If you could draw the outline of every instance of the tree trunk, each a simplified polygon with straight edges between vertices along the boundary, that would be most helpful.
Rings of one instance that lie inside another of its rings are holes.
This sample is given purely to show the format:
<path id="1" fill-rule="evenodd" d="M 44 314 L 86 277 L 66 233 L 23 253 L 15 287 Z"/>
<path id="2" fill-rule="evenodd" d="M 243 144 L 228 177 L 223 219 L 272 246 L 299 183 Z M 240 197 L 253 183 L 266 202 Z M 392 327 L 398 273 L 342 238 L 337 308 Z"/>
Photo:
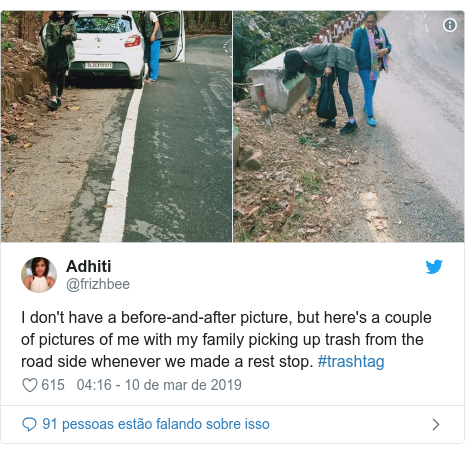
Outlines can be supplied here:
<path id="1" fill-rule="evenodd" d="M 20 11 L 19 24 L 19 37 L 24 40 L 32 43 L 36 43 L 37 39 L 37 35 L 36 34 L 38 22 L 37 16 L 35 11 Z"/>
<path id="2" fill-rule="evenodd" d="M 42 24 L 43 25 L 47 23 L 49 19 L 49 17 L 52 13 L 52 11 L 42 11 L 42 16 L 41 20 Z"/>

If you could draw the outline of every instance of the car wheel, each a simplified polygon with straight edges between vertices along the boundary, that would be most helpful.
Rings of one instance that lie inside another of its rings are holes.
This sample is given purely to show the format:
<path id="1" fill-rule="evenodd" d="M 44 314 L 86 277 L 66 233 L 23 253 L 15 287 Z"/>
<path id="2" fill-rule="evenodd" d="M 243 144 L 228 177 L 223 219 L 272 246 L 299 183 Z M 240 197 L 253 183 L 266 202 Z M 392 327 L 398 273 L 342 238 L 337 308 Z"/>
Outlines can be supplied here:
<path id="1" fill-rule="evenodd" d="M 141 89 L 143 88 L 144 70 L 142 70 L 139 77 L 137 79 L 133 80 L 133 87 L 136 89 Z"/>

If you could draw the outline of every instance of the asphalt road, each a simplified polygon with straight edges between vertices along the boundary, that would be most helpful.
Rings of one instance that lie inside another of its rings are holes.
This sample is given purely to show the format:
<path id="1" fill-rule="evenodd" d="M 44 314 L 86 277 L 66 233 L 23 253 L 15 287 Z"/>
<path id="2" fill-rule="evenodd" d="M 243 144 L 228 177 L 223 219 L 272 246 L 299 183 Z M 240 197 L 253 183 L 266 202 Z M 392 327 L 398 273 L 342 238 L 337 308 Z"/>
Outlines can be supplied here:
<path id="1" fill-rule="evenodd" d="M 184 241 L 205 242 L 232 241 L 231 206 L 232 202 L 231 167 L 231 127 L 232 121 L 230 36 L 208 36 L 186 40 L 186 62 L 161 62 L 159 80 L 155 83 L 144 85 L 138 115 L 127 199 L 123 241 L 134 242 Z M 81 191 L 74 205 L 71 223 L 64 241 L 99 241 L 112 170 L 132 91 L 127 89 L 119 94 L 111 114 L 103 124 L 106 138 L 101 150 L 89 164 L 89 171 Z"/>
<path id="2" fill-rule="evenodd" d="M 409 161 L 420 168 L 427 176 L 429 180 L 449 202 L 453 209 L 463 214 L 464 207 L 464 13 L 438 12 L 409 12 L 395 11 L 389 13 L 380 21 L 380 25 L 385 29 L 393 47 L 392 55 L 393 67 L 389 74 L 383 74 L 378 83 L 374 100 L 375 114 L 379 121 L 386 122 L 394 132 L 404 154 Z M 443 27 L 444 20 L 450 17 L 456 19 L 459 27 L 452 33 L 447 33 Z"/>

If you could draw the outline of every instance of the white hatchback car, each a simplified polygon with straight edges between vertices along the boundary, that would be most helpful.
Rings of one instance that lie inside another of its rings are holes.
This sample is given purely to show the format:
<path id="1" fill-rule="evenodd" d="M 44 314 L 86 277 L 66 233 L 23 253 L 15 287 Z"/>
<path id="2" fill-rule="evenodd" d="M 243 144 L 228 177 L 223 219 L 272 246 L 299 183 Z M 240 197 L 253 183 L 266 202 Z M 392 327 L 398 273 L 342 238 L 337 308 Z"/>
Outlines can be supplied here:
<path id="1" fill-rule="evenodd" d="M 97 77 L 102 76 L 129 77 L 133 82 L 135 88 L 142 88 L 146 65 L 144 61 L 144 40 L 136 20 L 131 11 L 77 11 L 73 14 L 76 24 L 77 39 L 74 43 L 75 51 L 75 59 L 72 63 L 68 72 L 68 77 Z M 164 35 L 161 45 L 160 60 L 184 61 L 185 55 L 184 19 L 182 11 L 168 11 L 157 15 Z M 46 24 L 40 31 L 42 44 L 44 47 L 46 32 Z"/>
<path id="2" fill-rule="evenodd" d="M 144 40 L 139 30 L 135 19 L 130 11 L 111 11 L 107 12 L 79 11 L 73 15 L 76 23 L 77 40 L 74 44 L 76 57 L 69 68 L 69 77 L 90 76 L 124 76 L 132 79 L 136 88 L 142 88 L 145 70 L 144 59 Z"/>

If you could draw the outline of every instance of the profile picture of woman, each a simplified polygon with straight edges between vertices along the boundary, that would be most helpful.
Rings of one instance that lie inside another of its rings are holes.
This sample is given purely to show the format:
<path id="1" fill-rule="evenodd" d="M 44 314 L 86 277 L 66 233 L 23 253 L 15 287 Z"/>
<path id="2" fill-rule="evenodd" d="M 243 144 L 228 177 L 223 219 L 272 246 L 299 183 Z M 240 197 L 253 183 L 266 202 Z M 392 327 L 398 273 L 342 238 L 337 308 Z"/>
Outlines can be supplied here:
<path id="1" fill-rule="evenodd" d="M 29 290 L 35 293 L 43 293 L 48 291 L 55 285 L 56 277 L 56 268 L 49 260 L 43 257 L 34 257 L 26 262 L 22 270 L 22 280 L 25 287 Z"/>

